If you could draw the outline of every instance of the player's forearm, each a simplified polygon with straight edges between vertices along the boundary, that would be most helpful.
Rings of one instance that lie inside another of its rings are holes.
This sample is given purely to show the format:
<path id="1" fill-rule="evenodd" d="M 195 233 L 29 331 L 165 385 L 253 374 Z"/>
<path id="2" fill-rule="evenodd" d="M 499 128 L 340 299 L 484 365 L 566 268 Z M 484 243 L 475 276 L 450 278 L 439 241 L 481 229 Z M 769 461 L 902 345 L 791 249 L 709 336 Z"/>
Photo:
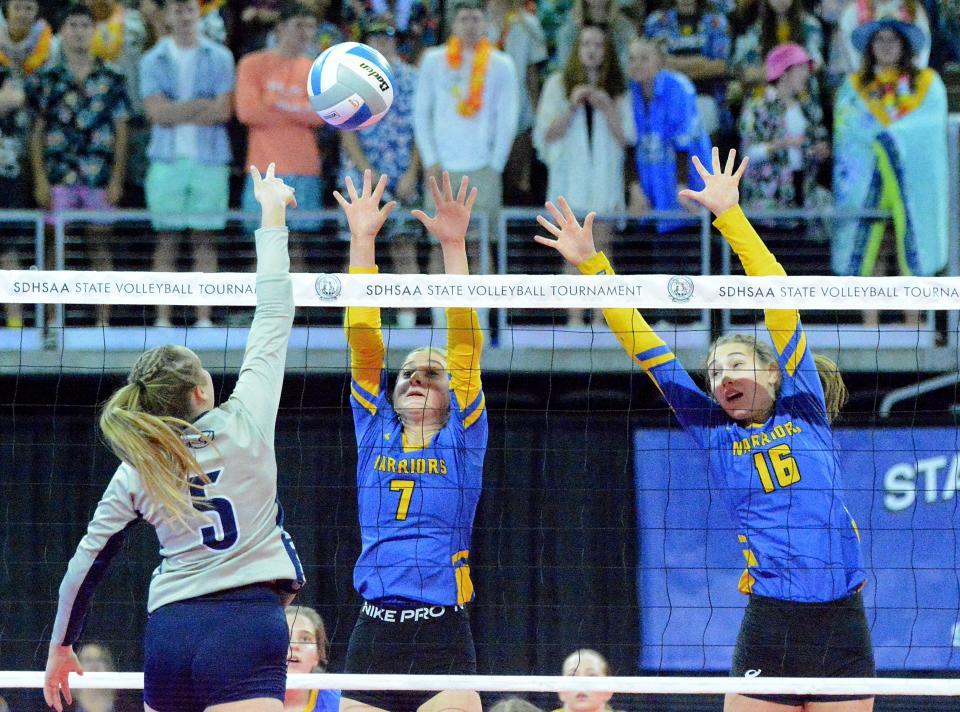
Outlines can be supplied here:
<path id="1" fill-rule="evenodd" d="M 451 379 L 451 386 L 459 399 L 462 407 L 468 406 L 474 399 L 481 388 L 481 377 L 480 362 L 483 345 L 483 337 L 476 310 L 468 307 L 452 307 L 446 309 L 447 323 L 447 341 L 448 369 Z"/>
<path id="2" fill-rule="evenodd" d="M 740 206 L 736 205 L 717 217 L 713 224 L 721 233 L 738 256 L 748 276 L 785 276 L 786 272 L 766 246 L 744 214 Z"/>

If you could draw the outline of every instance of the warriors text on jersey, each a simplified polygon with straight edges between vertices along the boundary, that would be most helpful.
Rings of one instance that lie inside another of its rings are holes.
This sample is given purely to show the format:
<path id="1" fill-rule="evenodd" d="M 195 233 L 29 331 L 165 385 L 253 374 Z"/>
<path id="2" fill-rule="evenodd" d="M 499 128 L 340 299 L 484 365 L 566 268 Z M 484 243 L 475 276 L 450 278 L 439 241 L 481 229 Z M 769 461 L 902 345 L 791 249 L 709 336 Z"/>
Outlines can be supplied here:
<path id="1" fill-rule="evenodd" d="M 277 469 L 274 445 L 274 429 L 283 380 L 288 339 L 294 313 L 294 307 L 286 245 L 286 229 L 262 229 L 257 231 L 258 272 L 256 282 L 258 303 L 239 378 L 231 397 L 220 406 L 201 415 L 194 424 L 206 437 L 184 436 L 211 484 L 196 483 L 192 494 L 206 498 L 210 508 L 196 511 L 188 527 L 168 517 L 161 507 L 147 498 L 138 472 L 124 463 L 115 471 L 61 584 L 59 608 L 51 639 L 62 646 L 74 643 L 79 638 L 92 592 L 118 550 L 129 527 L 144 519 L 156 528 L 162 559 L 151 580 L 148 604 L 149 612 L 166 604 L 248 584 L 275 581 L 295 591 L 305 579 L 292 542 L 282 527 L 282 513 L 277 497 Z"/>
<path id="2" fill-rule="evenodd" d="M 713 484 L 721 492 L 738 530 L 747 567 L 741 579 L 740 591 L 796 602 L 834 601 L 854 593 L 865 581 L 857 527 L 844 503 L 838 461 L 819 376 L 796 310 L 766 310 L 765 321 L 777 354 L 782 380 L 772 416 L 764 423 L 744 427 L 734 422 L 709 395 L 698 387 L 667 346 L 634 309 L 606 309 L 604 315 L 621 344 L 655 382 L 684 428 L 705 451 Z M 737 206 L 722 214 L 715 223 L 739 256 L 748 275 L 785 275 L 783 270 Z M 579 265 L 583 274 L 612 274 L 609 263 L 601 253 Z"/>
<path id="3" fill-rule="evenodd" d="M 351 399 L 358 447 L 357 479 L 362 550 L 354 571 L 354 586 L 364 599 L 389 606 L 416 603 L 436 605 L 463 605 L 474 599 L 469 563 L 472 527 L 482 482 L 482 469 L 488 436 L 487 419 L 479 365 L 482 338 L 475 310 L 467 308 L 448 309 L 447 349 L 450 378 L 450 417 L 445 425 L 424 448 L 415 449 L 405 446 L 402 425 L 390 402 L 385 368 L 379 309 L 350 307 L 346 315 L 346 329 L 352 355 Z"/>

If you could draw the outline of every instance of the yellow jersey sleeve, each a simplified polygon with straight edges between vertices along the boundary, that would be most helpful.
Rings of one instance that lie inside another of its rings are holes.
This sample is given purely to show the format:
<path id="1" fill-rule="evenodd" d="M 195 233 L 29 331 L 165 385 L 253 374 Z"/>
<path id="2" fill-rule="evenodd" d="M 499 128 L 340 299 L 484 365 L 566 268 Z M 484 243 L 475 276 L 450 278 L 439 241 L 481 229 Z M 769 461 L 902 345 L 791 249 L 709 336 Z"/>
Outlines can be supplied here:
<path id="1" fill-rule="evenodd" d="M 663 340 L 654 332 L 638 310 L 626 308 L 609 308 L 602 311 L 610 329 L 629 356 L 652 376 L 651 368 L 674 359 L 674 355 Z M 611 275 L 616 274 L 604 253 L 600 252 L 577 266 L 580 272 L 586 275 Z"/>
<path id="2" fill-rule="evenodd" d="M 785 270 L 766 246 L 743 212 L 738 204 L 723 213 L 713 223 L 725 238 L 740 260 L 747 275 L 752 276 L 786 276 Z M 798 310 L 793 309 L 767 309 L 765 313 L 765 323 L 778 354 L 783 354 L 797 332 L 800 323 Z M 801 334 L 791 360 L 798 363 L 805 350 L 805 340 Z"/>
<path id="3" fill-rule="evenodd" d="M 447 364 L 450 375 L 452 389 L 458 401 L 461 411 L 469 411 L 478 417 L 485 405 L 481 402 L 476 408 L 470 409 L 482 391 L 480 361 L 483 344 L 483 337 L 476 311 L 472 308 L 446 308 L 447 326 Z"/>
<path id="4" fill-rule="evenodd" d="M 384 363 L 385 349 L 381 329 L 380 309 L 376 307 L 347 307 L 345 312 L 344 327 L 351 354 L 351 369 L 352 381 L 351 388 L 355 397 L 366 406 L 372 396 L 375 400 L 379 395 L 381 374 Z M 378 268 L 356 268 L 350 267 L 349 274 L 378 274 Z"/>

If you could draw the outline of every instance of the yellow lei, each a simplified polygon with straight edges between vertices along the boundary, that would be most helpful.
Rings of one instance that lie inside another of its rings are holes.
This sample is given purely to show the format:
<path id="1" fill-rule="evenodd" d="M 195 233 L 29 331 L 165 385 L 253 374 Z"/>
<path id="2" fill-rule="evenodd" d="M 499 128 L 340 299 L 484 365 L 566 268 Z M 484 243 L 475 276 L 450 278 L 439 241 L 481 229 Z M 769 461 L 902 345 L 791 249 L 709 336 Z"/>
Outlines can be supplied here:
<path id="1" fill-rule="evenodd" d="M 23 74 L 29 75 L 45 64 L 49 58 L 53 34 L 49 24 L 39 19 L 32 29 L 30 37 L 33 41 L 33 46 L 30 53 L 23 62 Z M 13 61 L 6 53 L 0 50 L 0 65 L 12 66 Z"/>
<path id="2" fill-rule="evenodd" d="M 91 53 L 94 57 L 111 62 L 116 61 L 120 56 L 122 49 L 124 37 L 124 7 L 118 4 L 110 18 L 104 22 L 98 23 L 95 32 L 91 48 Z"/>
<path id="3" fill-rule="evenodd" d="M 473 117 L 482 109 L 483 95 L 487 67 L 493 47 L 491 43 L 487 38 L 483 38 L 477 45 L 472 67 L 470 72 L 467 95 L 464 100 L 460 86 L 455 84 L 452 91 L 456 102 L 458 113 L 465 117 Z M 447 43 L 447 60 L 450 67 L 454 69 L 459 69 L 463 61 L 462 45 L 459 38 L 455 36 L 451 36 Z"/>
<path id="4" fill-rule="evenodd" d="M 894 69 L 878 72 L 876 78 L 868 84 L 863 84 L 859 73 L 854 74 L 852 78 L 853 86 L 876 119 L 884 126 L 886 126 L 918 108 L 925 98 L 933 79 L 933 71 L 929 69 L 922 69 L 917 74 L 912 88 L 908 75 L 900 75 Z"/>

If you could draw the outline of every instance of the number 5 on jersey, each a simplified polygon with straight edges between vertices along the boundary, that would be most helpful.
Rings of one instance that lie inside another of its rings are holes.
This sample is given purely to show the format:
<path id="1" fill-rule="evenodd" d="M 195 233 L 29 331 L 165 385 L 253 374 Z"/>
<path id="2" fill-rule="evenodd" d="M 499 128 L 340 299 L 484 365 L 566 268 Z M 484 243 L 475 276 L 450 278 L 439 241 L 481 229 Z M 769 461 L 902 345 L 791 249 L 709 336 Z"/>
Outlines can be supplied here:
<path id="1" fill-rule="evenodd" d="M 206 489 L 215 485 L 224 470 L 218 470 L 206 473 L 209 480 L 209 484 L 203 482 L 199 476 L 190 477 L 190 495 L 195 498 L 205 498 L 200 502 L 193 501 L 193 507 L 200 512 L 216 515 L 220 521 L 220 527 L 222 534 L 218 536 L 216 527 L 212 525 L 201 527 L 200 532 L 203 544 L 209 548 L 218 551 L 225 551 L 235 545 L 238 539 L 238 528 L 232 503 L 229 499 L 222 497 L 207 497 Z"/>

